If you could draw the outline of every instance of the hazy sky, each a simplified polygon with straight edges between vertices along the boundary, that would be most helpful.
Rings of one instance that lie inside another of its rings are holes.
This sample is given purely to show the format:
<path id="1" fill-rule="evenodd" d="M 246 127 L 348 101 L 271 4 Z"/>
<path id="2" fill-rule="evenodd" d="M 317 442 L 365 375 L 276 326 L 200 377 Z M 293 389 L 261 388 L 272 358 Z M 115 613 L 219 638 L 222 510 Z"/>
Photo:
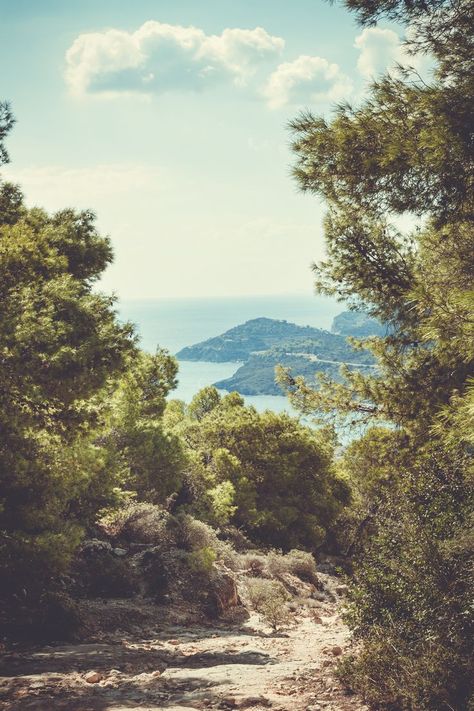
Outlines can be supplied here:
<path id="1" fill-rule="evenodd" d="M 396 30 L 387 26 L 362 31 L 345 9 L 317 0 L 26 0 L 0 0 L 1 98 L 11 100 L 18 122 L 7 142 L 12 161 L 1 173 L 21 183 L 29 203 L 53 210 L 68 206 L 93 208 L 101 230 L 112 237 L 116 261 L 103 278 L 103 287 L 127 298 L 230 295 L 311 292 L 311 262 L 323 255 L 321 220 L 324 210 L 314 197 L 299 194 L 290 175 L 291 158 L 287 122 L 305 107 L 323 114 L 340 98 L 358 101 L 370 77 L 404 56 Z"/>

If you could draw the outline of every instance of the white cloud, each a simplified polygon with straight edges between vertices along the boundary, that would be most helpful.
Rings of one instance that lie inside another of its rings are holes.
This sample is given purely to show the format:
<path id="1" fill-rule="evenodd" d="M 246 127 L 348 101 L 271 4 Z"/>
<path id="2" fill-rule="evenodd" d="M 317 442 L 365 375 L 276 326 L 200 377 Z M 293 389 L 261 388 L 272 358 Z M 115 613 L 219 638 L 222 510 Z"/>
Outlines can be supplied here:
<path id="1" fill-rule="evenodd" d="M 197 90 L 217 81 L 230 80 L 241 86 L 245 84 L 262 63 L 279 55 L 285 44 L 283 38 L 272 36 L 260 27 L 250 30 L 236 28 L 226 29 L 219 35 L 207 35 L 199 28 L 165 24 L 155 21 L 148 21 L 133 33 L 112 29 L 101 32 L 82 34 L 77 37 L 66 53 L 66 80 L 73 94 L 97 93 L 111 95 L 131 92 L 149 94 L 175 90 L 192 89 Z"/>
<path id="2" fill-rule="evenodd" d="M 433 63 L 429 57 L 420 54 L 410 55 L 397 33 L 392 30 L 374 27 L 364 29 L 361 34 L 356 37 L 354 45 L 360 52 L 357 67 L 362 76 L 369 79 L 394 69 L 396 64 L 413 67 L 420 73 L 428 73 Z M 409 27 L 406 35 L 411 33 Z"/>
<path id="3" fill-rule="evenodd" d="M 286 62 L 279 65 L 269 78 L 264 90 L 264 94 L 271 108 L 279 108 L 287 104 L 317 103 L 337 101 L 348 95 L 352 88 L 351 80 L 342 73 L 338 65 L 330 62 L 320 57 L 303 55 L 290 62 Z"/>

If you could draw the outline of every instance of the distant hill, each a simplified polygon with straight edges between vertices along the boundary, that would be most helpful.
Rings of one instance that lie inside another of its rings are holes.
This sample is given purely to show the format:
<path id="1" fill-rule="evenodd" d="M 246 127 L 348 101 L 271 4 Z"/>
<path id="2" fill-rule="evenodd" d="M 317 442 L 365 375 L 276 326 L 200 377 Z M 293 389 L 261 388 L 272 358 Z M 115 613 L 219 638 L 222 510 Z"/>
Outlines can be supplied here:
<path id="1" fill-rule="evenodd" d="M 262 317 L 250 320 L 229 330 L 222 334 L 202 342 L 182 349 L 176 355 L 179 360 L 217 362 L 246 361 L 252 353 L 267 350 L 283 341 L 292 340 L 297 338 L 306 339 L 318 338 L 318 334 L 327 332 L 307 326 L 301 326 L 282 320 L 276 320 Z"/>
<path id="2" fill-rule="evenodd" d="M 345 336 L 352 336 L 362 338 L 373 336 L 385 336 L 387 328 L 379 321 L 371 317 L 366 312 L 352 311 L 345 311 L 336 316 L 333 320 L 331 329 L 332 333 Z"/>
<path id="3" fill-rule="evenodd" d="M 355 368 L 373 367 L 374 359 L 367 351 L 355 350 L 347 342 L 344 336 L 320 329 L 267 318 L 257 318 L 235 327 L 218 336 L 181 350 L 177 354 L 178 360 L 217 362 L 235 361 L 244 363 L 232 377 L 215 383 L 218 388 L 228 390 L 236 390 L 244 395 L 280 395 L 281 391 L 275 380 L 275 366 L 280 364 L 291 368 L 294 375 L 303 375 L 312 381 L 316 372 L 323 372 L 338 379 L 340 366 L 344 363 Z"/>

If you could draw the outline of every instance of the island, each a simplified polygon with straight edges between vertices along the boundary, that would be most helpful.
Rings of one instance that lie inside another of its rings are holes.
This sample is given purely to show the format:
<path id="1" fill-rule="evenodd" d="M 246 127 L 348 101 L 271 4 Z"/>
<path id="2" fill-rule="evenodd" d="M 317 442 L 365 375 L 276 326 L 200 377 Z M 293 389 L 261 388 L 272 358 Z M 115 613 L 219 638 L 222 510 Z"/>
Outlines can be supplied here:
<path id="1" fill-rule="evenodd" d="M 178 359 L 184 361 L 233 362 L 242 363 L 232 377 L 213 383 L 217 388 L 229 391 L 236 391 L 244 395 L 282 395 L 281 387 L 275 381 L 275 366 L 280 365 L 291 368 L 293 375 L 302 375 L 314 383 L 316 373 L 321 372 L 335 379 L 340 379 L 340 367 L 344 364 L 351 368 L 365 369 L 374 368 L 374 357 L 366 350 L 355 349 L 347 342 L 347 336 L 308 326 L 302 326 L 286 321 L 262 317 L 253 319 L 234 327 L 222 334 L 197 344 L 184 348 L 176 354 Z"/>

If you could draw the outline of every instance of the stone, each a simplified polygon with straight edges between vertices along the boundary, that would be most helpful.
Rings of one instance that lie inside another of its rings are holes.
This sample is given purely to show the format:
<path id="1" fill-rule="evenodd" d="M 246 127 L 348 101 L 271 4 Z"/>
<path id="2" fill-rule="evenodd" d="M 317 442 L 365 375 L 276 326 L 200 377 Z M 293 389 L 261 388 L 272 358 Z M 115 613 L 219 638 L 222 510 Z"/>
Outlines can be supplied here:
<path id="1" fill-rule="evenodd" d="M 242 708 L 242 709 L 254 706 L 259 706 L 271 707 L 272 703 L 269 699 L 261 695 L 262 696 L 254 696 L 244 697 L 238 700 L 237 704 L 238 708 Z"/>
<path id="2" fill-rule="evenodd" d="M 334 646 L 333 648 L 332 646 L 331 652 L 333 656 L 340 656 L 343 652 L 342 648 L 339 646 Z"/>
<path id="3" fill-rule="evenodd" d="M 91 671 L 87 673 L 86 673 L 83 678 L 87 683 L 94 684 L 99 682 L 103 679 L 103 675 L 100 673 L 96 671 Z"/>
<path id="4" fill-rule="evenodd" d="M 348 586 L 346 585 L 339 585 L 335 588 L 335 592 L 339 595 L 342 596 L 347 594 L 348 590 Z"/>
<path id="5" fill-rule="evenodd" d="M 116 556 L 121 557 L 127 555 L 127 550 L 122 548 L 121 548 L 118 547 L 113 549 L 113 552 Z"/>
<path id="6" fill-rule="evenodd" d="M 225 613 L 231 609 L 237 607 L 240 603 L 236 582 L 232 572 L 217 567 L 215 577 L 212 583 L 211 598 L 217 614 L 219 616 Z"/>

